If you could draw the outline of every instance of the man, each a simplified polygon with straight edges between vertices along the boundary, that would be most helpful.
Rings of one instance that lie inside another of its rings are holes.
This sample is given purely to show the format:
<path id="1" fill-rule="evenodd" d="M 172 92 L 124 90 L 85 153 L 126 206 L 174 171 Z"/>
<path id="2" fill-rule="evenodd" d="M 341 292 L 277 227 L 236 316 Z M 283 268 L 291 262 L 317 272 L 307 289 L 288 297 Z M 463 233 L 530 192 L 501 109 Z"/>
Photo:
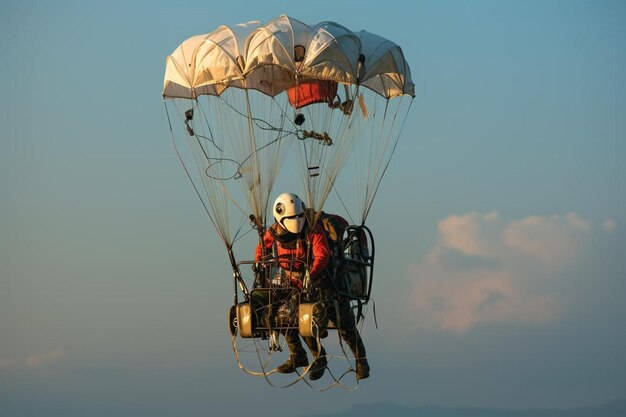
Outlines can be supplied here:
<path id="1" fill-rule="evenodd" d="M 263 248 L 258 244 L 256 251 L 256 261 L 262 260 L 263 254 L 272 253 L 278 256 L 280 266 L 286 270 L 297 271 L 291 275 L 293 286 L 300 288 L 302 284 L 299 278 L 292 280 L 294 276 L 303 277 L 309 264 L 311 281 L 316 287 L 322 288 L 328 293 L 333 284 L 329 282 L 326 270 L 331 257 L 330 247 L 323 228 L 318 223 L 311 229 L 307 223 L 305 205 L 297 195 L 290 193 L 283 193 L 274 201 L 273 212 L 276 223 L 267 230 L 263 238 Z M 363 343 L 355 324 L 354 316 L 350 307 L 349 300 L 345 298 L 339 298 L 337 304 L 332 303 L 328 309 L 329 318 L 338 326 L 340 336 L 349 346 L 356 358 L 356 378 L 361 379 L 369 377 L 369 368 Z M 280 373 L 292 373 L 299 367 L 309 366 L 306 352 L 301 344 L 297 330 L 289 330 L 284 333 L 290 352 L 290 358 L 276 369 Z M 304 339 L 316 360 L 309 370 L 309 379 L 316 380 L 323 376 L 327 363 L 326 353 L 323 347 L 317 343 L 317 338 L 305 337 Z"/>
<path id="2" fill-rule="evenodd" d="M 275 253 L 279 260 L 279 266 L 288 271 L 292 286 L 302 288 L 301 280 L 310 264 L 309 274 L 313 283 L 319 282 L 330 260 L 331 253 L 326 236 L 321 226 L 317 225 L 311 229 L 306 221 L 305 212 L 305 205 L 297 195 L 290 193 L 283 193 L 274 201 L 273 212 L 276 223 L 265 231 L 263 239 L 263 247 L 257 246 L 255 259 L 261 262 L 264 253 L 269 254 Z M 300 341 L 298 330 L 287 330 L 284 335 L 290 351 L 290 358 L 276 369 L 278 373 L 292 373 L 299 367 L 309 366 L 307 355 Z M 314 356 L 315 361 L 309 370 L 309 378 L 314 381 L 322 377 L 327 363 L 325 349 L 319 345 L 314 337 L 305 337 L 305 341 Z"/>

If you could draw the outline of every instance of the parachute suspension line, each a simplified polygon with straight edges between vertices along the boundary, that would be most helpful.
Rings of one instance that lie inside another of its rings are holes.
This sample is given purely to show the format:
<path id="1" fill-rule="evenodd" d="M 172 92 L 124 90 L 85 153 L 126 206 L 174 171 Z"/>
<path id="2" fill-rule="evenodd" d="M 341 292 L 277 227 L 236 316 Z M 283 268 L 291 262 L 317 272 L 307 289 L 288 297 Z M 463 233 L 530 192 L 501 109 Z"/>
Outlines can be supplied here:
<path id="1" fill-rule="evenodd" d="M 217 180 L 223 180 L 238 179 L 241 177 L 240 164 L 235 160 L 231 158 L 224 158 L 210 157 L 201 142 L 198 139 L 198 145 L 202 151 L 207 161 L 207 166 L 205 169 L 205 175 L 209 178 Z M 217 168 L 216 165 L 223 162 L 229 162 L 238 167 L 231 176 L 219 176 L 211 174 L 210 171 Z M 209 137 L 203 136 L 196 133 L 192 136 L 199 138 L 203 138 L 209 141 L 221 154 L 225 151 L 216 144 L 208 118 L 205 111 L 201 111 L 204 121 L 209 132 Z M 189 134 L 189 126 L 188 122 L 193 119 L 193 108 L 185 112 L 186 121 L 185 122 L 188 128 Z M 199 101 L 196 106 L 201 109 Z"/>
<path id="2" fill-rule="evenodd" d="M 380 177 L 381 165 L 386 155 L 385 151 L 387 148 L 389 140 L 389 135 L 384 135 L 385 127 L 389 110 L 389 99 L 386 99 L 384 109 L 378 132 L 372 132 L 372 134 L 376 134 L 376 136 L 370 138 L 372 148 L 374 148 L 374 144 L 378 144 L 375 152 L 371 152 L 369 156 L 369 170 L 364 176 L 366 179 L 363 200 L 364 203 L 362 215 L 362 221 L 364 222 L 369 213 L 370 207 L 373 201 L 375 192 L 373 190 L 377 189 L 374 183 L 375 178 Z"/>
<path id="3" fill-rule="evenodd" d="M 223 103 L 237 114 L 253 122 L 258 128 L 262 130 L 277 131 L 284 131 L 284 129 L 273 126 L 268 122 L 262 119 L 250 116 L 245 114 L 238 110 L 233 106 L 225 100 L 224 100 L 222 96 L 217 96 Z M 262 122 L 265 126 L 265 127 L 261 125 Z M 247 94 L 247 89 L 246 92 Z M 295 132 L 290 132 L 293 133 Z"/>
<path id="4" fill-rule="evenodd" d="M 211 158 L 208 154 L 204 146 L 200 140 L 201 138 L 208 141 L 217 149 L 221 152 L 224 152 L 214 141 L 210 125 L 206 116 L 205 112 L 200 112 L 204 117 L 207 126 L 209 130 L 209 137 L 198 134 L 191 125 L 194 118 L 194 106 L 184 112 L 185 119 L 184 122 L 186 130 L 189 135 L 195 138 L 199 148 L 202 152 L 208 164 L 207 168 L 205 170 L 205 175 L 210 178 L 215 179 L 224 179 L 216 177 L 209 174 L 209 170 L 213 168 L 218 163 L 224 160 L 227 160 L 236 164 L 236 161 L 229 159 Z M 226 179 L 235 178 L 237 177 L 237 172 L 231 177 Z M 196 99 L 195 104 L 199 109 L 200 107 L 198 102 Z M 218 161 L 211 164 L 209 161 Z"/>
<path id="5" fill-rule="evenodd" d="M 210 137 L 198 135 L 190 125 L 190 123 L 193 119 L 194 115 L 194 110 L 191 108 L 185 112 L 185 125 L 190 136 L 194 136 L 196 138 L 198 145 L 205 157 L 207 162 L 207 166 L 205 170 L 205 175 L 209 178 L 217 180 L 227 180 L 234 179 L 236 180 L 242 177 L 241 168 L 246 160 L 241 163 L 239 163 L 235 160 L 231 158 L 218 158 L 209 156 L 205 148 L 200 141 L 199 138 L 207 139 L 220 153 L 225 151 L 216 144 L 212 133 L 210 124 L 206 116 L 206 112 L 200 112 L 204 117 L 209 133 Z M 238 167 L 230 177 L 212 175 L 210 172 L 215 166 L 222 162 L 230 162 Z"/>
<path id="6" fill-rule="evenodd" d="M 256 149 L 247 157 L 240 163 L 239 164 L 240 168 L 253 156 L 260 151 L 268 147 L 286 137 L 290 135 L 289 134 L 285 134 L 280 136 L 268 143 Z"/>
<path id="7" fill-rule="evenodd" d="M 224 158 L 210 157 L 199 140 L 198 141 L 198 145 L 202 151 L 208 163 L 205 173 L 207 177 L 217 180 L 222 180 L 239 179 L 243 176 L 242 171 L 242 167 L 257 153 L 290 135 L 292 133 L 285 132 L 281 129 L 271 129 L 284 134 L 278 136 L 273 140 L 258 148 L 253 150 L 246 158 L 239 162 L 231 158 Z M 229 162 L 237 166 L 233 175 L 228 176 L 220 176 L 212 175 L 209 171 L 215 166 L 222 162 Z M 189 133 L 197 138 L 204 138 L 211 142 L 220 152 L 225 151 L 218 146 L 213 139 L 198 134 L 192 130 L 187 132 Z M 208 121 L 204 112 L 202 112 L 209 128 Z M 188 118 L 184 123 L 189 127 L 188 122 Z M 190 115 L 193 116 L 193 111 Z"/>
<path id="8" fill-rule="evenodd" d="M 220 180 L 240 179 L 243 176 L 241 172 L 243 167 L 247 161 L 251 159 L 255 154 L 281 140 L 290 134 L 285 134 L 278 137 L 272 141 L 256 149 L 241 162 L 237 162 L 237 161 L 231 158 L 219 158 L 207 157 L 207 161 L 216 161 L 216 162 L 209 164 L 205 171 L 206 176 L 213 179 Z M 237 166 L 234 174 L 228 177 L 220 177 L 211 175 L 208 171 L 215 165 L 224 161 L 231 162 Z"/>
<path id="9" fill-rule="evenodd" d="M 251 115 L 252 113 L 249 104 L 249 100 L 247 100 L 247 110 L 250 115 L 247 115 L 238 110 L 226 100 L 223 97 L 219 96 L 219 98 L 226 106 L 242 117 L 244 117 L 249 123 L 253 123 L 260 129 L 268 131 L 275 131 L 280 134 L 273 140 L 258 148 L 252 147 L 251 153 L 240 162 L 230 158 L 213 158 L 207 156 L 207 160 L 214 160 L 216 162 L 209 165 L 206 170 L 206 175 L 211 178 L 221 180 L 238 179 L 242 177 L 242 167 L 253 157 L 259 152 L 273 145 L 288 136 L 296 133 L 287 131 L 281 128 L 275 127 L 262 119 L 253 117 Z M 210 175 L 208 172 L 211 167 L 216 164 L 225 161 L 231 162 L 237 166 L 234 174 L 229 177 L 219 177 Z M 214 140 L 208 138 L 220 152 L 224 152 L 221 148 L 215 144 Z M 251 138 L 253 138 L 252 134 L 253 130 L 249 127 Z M 264 123 L 267 127 L 261 126 L 260 122 Z M 204 116 L 206 120 L 206 114 L 203 112 Z M 248 93 L 246 89 L 246 96 Z M 198 135 L 195 136 L 204 137 Z"/>
<path id="10" fill-rule="evenodd" d="M 298 130 L 299 150 L 298 154 L 302 170 L 299 171 L 303 188 L 307 189 L 307 206 L 317 211 L 321 210 L 328 196 L 332 190 L 339 173 L 343 167 L 343 163 L 358 137 L 360 126 L 354 127 L 352 122 L 358 115 L 348 116 L 319 103 L 308 106 L 302 109 L 318 131 Z M 334 132 L 332 139 L 327 132 Z"/>
<path id="11" fill-rule="evenodd" d="M 314 204 L 315 200 L 315 187 L 311 184 L 318 179 L 319 173 L 316 174 L 316 168 L 319 169 L 319 167 L 314 167 L 309 165 L 309 161 L 308 154 L 306 146 L 304 148 L 304 161 L 307 167 L 306 182 L 305 180 L 307 199 L 307 206 L 315 210 L 317 209 Z"/>
<path id="12" fill-rule="evenodd" d="M 377 193 L 383 178 L 385 175 L 388 168 L 393 155 L 397 147 L 400 132 L 402 132 L 408 116 L 411 107 L 413 103 L 413 99 L 411 98 L 406 112 L 405 113 L 404 117 L 401 121 L 399 130 L 394 134 L 393 126 L 395 125 L 399 109 L 401 103 L 398 103 L 398 107 L 395 112 L 393 116 L 393 121 L 389 129 L 388 140 L 392 140 L 391 136 L 393 135 L 395 136 L 395 140 L 388 158 L 376 183 L 372 192 L 371 198 L 368 204 L 364 213 L 363 222 L 364 222 L 369 213 L 373 204 L 374 197 Z M 387 113 L 387 105 L 384 112 Z"/>
<path id="13" fill-rule="evenodd" d="M 243 222 L 235 234 L 233 240 L 233 244 L 237 242 L 239 240 L 243 238 L 253 231 L 256 228 L 252 228 L 241 235 L 239 235 L 239 232 L 243 229 L 244 225 Z"/>
<path id="14" fill-rule="evenodd" d="M 244 164 L 248 161 L 250 161 L 252 170 L 251 175 L 252 178 L 248 178 L 247 184 L 248 186 L 248 193 L 247 195 L 250 207 L 252 207 L 253 213 L 262 214 L 262 209 L 260 206 L 260 200 L 261 192 L 260 187 L 262 183 L 261 173 L 260 171 L 261 165 L 259 161 L 260 157 L 259 150 L 257 147 L 257 137 L 256 137 L 253 125 L 253 115 L 250 100 L 249 90 L 245 89 L 245 100 L 247 116 L 247 125 L 249 142 L 245 145 L 242 144 L 243 155 L 244 154 L 248 153 L 248 156 L 241 162 L 240 169 L 243 169 Z M 273 141 L 269 143 L 276 143 Z"/>
<path id="15" fill-rule="evenodd" d="M 194 112 L 193 107 L 184 112 L 185 118 L 184 122 L 186 129 L 187 133 L 191 136 L 196 138 L 198 145 L 202 151 L 206 159 L 209 160 L 209 157 L 207 153 L 195 132 L 192 126 L 190 125 L 193 120 Z"/>
<path id="16" fill-rule="evenodd" d="M 218 151 L 223 152 L 223 149 L 219 148 L 212 137 L 209 137 L 198 134 L 194 132 L 193 136 L 200 139 L 204 139 L 210 142 Z M 206 153 L 205 154 L 206 156 Z"/>
<path id="17" fill-rule="evenodd" d="M 207 159 L 210 159 L 203 146 L 198 139 L 204 139 L 208 141 L 221 152 L 224 151 L 215 143 L 209 122 L 204 112 L 201 112 L 205 118 L 205 122 L 209 130 L 209 137 L 201 135 L 196 133 L 193 128 L 190 124 L 193 119 L 194 115 L 194 109 L 193 107 L 184 112 L 185 118 L 185 122 L 186 130 L 189 135 L 197 138 L 198 143 L 204 154 Z"/>
<path id="18" fill-rule="evenodd" d="M 242 177 L 241 170 L 241 164 L 235 160 L 230 158 L 217 158 L 207 157 L 207 163 L 208 161 L 207 167 L 204 172 L 207 177 L 212 179 L 225 181 L 227 180 L 234 179 L 236 180 Z M 229 176 L 219 176 L 213 175 L 208 172 L 214 168 L 214 167 L 223 162 L 230 162 L 239 167 L 235 171 L 235 173 Z M 209 162 L 214 161 L 216 162 Z"/>
<path id="19" fill-rule="evenodd" d="M 205 159 L 204 152 L 200 151 L 197 140 L 190 140 L 189 144 L 195 160 L 204 189 L 205 193 L 204 195 L 210 207 L 213 216 L 217 225 L 220 229 L 220 233 L 224 236 L 224 243 L 227 245 L 232 245 L 232 234 L 230 228 L 229 212 L 228 208 L 229 200 L 225 198 L 220 198 L 223 194 L 223 182 L 219 178 L 230 177 L 225 172 L 225 164 L 220 164 L 218 158 L 210 157 L 217 152 L 210 152 L 206 149 L 209 154 L 209 159 Z M 201 102 L 197 101 L 197 109 L 206 115 L 206 110 L 202 109 Z M 201 123 L 197 123 L 194 127 L 198 130 L 208 128 Z M 214 138 L 222 140 L 221 134 Z"/>
<path id="20" fill-rule="evenodd" d="M 242 209 L 232 196 L 227 188 L 223 185 L 222 184 L 221 189 L 221 190 L 237 209 L 245 216 L 246 212 Z M 212 177 L 207 173 L 207 176 L 214 179 L 220 179 L 218 178 Z M 207 171 L 210 167 L 210 165 L 207 169 Z M 238 177 L 234 179 L 237 179 L 241 177 Z M 227 160 L 231 160 L 229 159 L 224 159 Z M 213 158 L 211 159 L 215 159 L 217 158 Z M 229 179 L 231 178 L 226 178 Z"/>
<path id="21" fill-rule="evenodd" d="M 326 145 L 332 145 L 333 141 L 327 132 L 321 133 L 297 129 L 296 131 L 289 131 L 283 128 L 280 128 L 273 126 L 265 120 L 247 115 L 238 110 L 220 96 L 217 96 L 223 101 L 227 107 L 231 108 L 234 112 L 254 123 L 259 129 L 271 131 L 285 132 L 287 134 L 282 137 L 292 134 L 302 140 L 309 138 L 313 138 L 321 141 Z M 283 115 L 285 115 L 285 111 L 281 108 Z M 263 146 L 268 146 L 271 144 L 267 144 Z M 265 126 L 265 127 L 261 125 L 262 122 Z M 275 98 L 272 99 L 276 102 Z"/>
<path id="22" fill-rule="evenodd" d="M 211 137 L 205 137 L 201 136 L 201 138 L 204 138 L 208 140 L 221 152 L 223 152 L 223 149 L 218 146 L 217 145 L 214 140 L 214 136 L 211 128 L 211 124 L 210 124 L 205 112 L 202 112 L 202 115 L 204 118 L 205 123 L 208 129 L 209 135 Z"/>
<path id="23" fill-rule="evenodd" d="M 321 134 L 312 130 L 310 131 L 304 130 L 299 127 L 304 123 L 306 119 L 302 113 L 298 113 L 295 120 L 290 120 L 287 116 L 285 109 L 281 107 L 275 97 L 271 97 L 276 104 L 277 102 L 277 107 L 281 110 L 282 116 L 286 118 L 291 122 L 295 130 L 290 132 L 284 129 L 280 129 L 289 134 L 295 135 L 299 140 L 303 140 L 307 138 L 313 138 L 322 141 L 326 145 L 330 146 L 333 145 L 333 141 L 329 134 L 325 130 L 325 132 Z M 329 107 L 334 108 L 334 107 L 329 104 Z"/>
<path id="24" fill-rule="evenodd" d="M 187 168 L 176 144 L 175 137 L 172 126 L 170 117 L 169 112 L 166 101 L 164 99 L 164 105 L 167 117 L 173 146 L 176 154 L 187 176 L 203 206 L 206 213 L 217 232 L 224 244 L 226 244 L 226 239 L 223 235 L 217 224 L 200 193 L 188 169 Z"/>
<path id="25" fill-rule="evenodd" d="M 232 240 L 232 244 L 233 244 L 242 237 L 246 235 L 249 231 L 245 233 L 241 236 L 239 236 L 239 234 L 243 228 L 245 224 L 246 223 L 242 221 L 233 236 Z M 232 198 L 229 193 L 225 190 L 224 189 L 225 193 L 237 208 L 243 215 L 243 217 L 245 217 L 245 213 L 243 211 L 236 203 Z"/>
<path id="26" fill-rule="evenodd" d="M 308 176 L 312 178 L 314 177 L 318 177 L 319 175 L 319 166 L 310 166 L 308 167 L 307 168 L 308 172 Z"/>
<path id="27" fill-rule="evenodd" d="M 333 184 L 332 188 L 335 193 L 337 196 L 345 212 L 350 220 L 351 223 L 354 224 L 354 221 L 349 211 L 340 194 L 335 186 L 335 184 Z"/>

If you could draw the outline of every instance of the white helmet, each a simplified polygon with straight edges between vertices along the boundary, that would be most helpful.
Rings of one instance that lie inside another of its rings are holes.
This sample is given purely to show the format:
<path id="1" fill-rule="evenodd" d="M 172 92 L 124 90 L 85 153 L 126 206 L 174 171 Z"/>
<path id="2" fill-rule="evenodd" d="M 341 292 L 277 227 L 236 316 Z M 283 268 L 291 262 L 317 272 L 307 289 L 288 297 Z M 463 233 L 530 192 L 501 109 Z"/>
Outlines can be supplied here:
<path id="1" fill-rule="evenodd" d="M 298 233 L 303 229 L 305 222 L 305 206 L 301 199 L 296 195 L 292 193 L 283 193 L 277 197 L 274 203 L 273 210 L 274 217 L 277 223 L 292 233 Z"/>

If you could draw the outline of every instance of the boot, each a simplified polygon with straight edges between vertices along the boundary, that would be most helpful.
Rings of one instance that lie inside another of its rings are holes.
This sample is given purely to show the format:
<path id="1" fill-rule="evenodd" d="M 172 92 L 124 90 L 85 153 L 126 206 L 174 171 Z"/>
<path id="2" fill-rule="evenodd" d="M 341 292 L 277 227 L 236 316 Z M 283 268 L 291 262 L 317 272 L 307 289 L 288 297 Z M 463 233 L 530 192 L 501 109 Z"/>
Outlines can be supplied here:
<path id="1" fill-rule="evenodd" d="M 308 359 L 305 352 L 305 355 L 297 354 L 291 354 L 288 360 L 284 363 L 276 368 L 276 372 L 286 374 L 295 372 L 298 367 L 305 367 L 309 365 Z"/>
<path id="2" fill-rule="evenodd" d="M 366 358 L 356 359 L 356 379 L 359 380 L 365 379 L 369 377 L 370 368 L 368 362 Z"/>
<path id="3" fill-rule="evenodd" d="M 313 381 L 320 379 L 323 375 L 325 371 L 327 365 L 327 361 L 325 349 L 324 351 L 323 347 L 319 355 L 315 360 L 311 366 L 309 370 L 309 379 Z"/>

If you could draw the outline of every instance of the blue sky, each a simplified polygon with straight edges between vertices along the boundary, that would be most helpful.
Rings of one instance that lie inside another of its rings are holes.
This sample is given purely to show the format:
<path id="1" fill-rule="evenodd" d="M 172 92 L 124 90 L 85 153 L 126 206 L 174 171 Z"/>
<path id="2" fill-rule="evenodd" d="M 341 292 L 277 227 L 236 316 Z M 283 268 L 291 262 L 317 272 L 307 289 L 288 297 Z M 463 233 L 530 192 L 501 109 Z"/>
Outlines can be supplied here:
<path id="1" fill-rule="evenodd" d="M 8 2 L 0 6 L 0 34 L 3 62 L 0 71 L 0 402 L 11 415 L 212 415 L 218 413 L 273 415 L 278 404 L 298 413 L 304 403 L 308 412 L 338 412 L 353 404 L 383 401 L 408 406 L 433 404 L 496 407 L 577 406 L 626 397 L 626 334 L 624 327 L 626 192 L 626 170 L 621 160 L 626 154 L 626 47 L 626 6 L 620 1 L 332 2 L 133 2 Z M 311 23 L 332 19 L 354 30 L 366 29 L 400 43 L 412 69 L 417 94 L 396 154 L 368 221 L 377 240 L 377 275 L 374 292 L 379 329 L 370 317 L 363 330 L 373 373 L 355 392 L 336 390 L 319 394 L 301 385 L 286 391 L 269 388 L 263 380 L 246 376 L 236 367 L 225 322 L 233 288 L 227 257 L 174 155 L 160 95 L 165 59 L 184 39 L 220 26 L 257 19 L 265 22 L 283 13 Z"/>

